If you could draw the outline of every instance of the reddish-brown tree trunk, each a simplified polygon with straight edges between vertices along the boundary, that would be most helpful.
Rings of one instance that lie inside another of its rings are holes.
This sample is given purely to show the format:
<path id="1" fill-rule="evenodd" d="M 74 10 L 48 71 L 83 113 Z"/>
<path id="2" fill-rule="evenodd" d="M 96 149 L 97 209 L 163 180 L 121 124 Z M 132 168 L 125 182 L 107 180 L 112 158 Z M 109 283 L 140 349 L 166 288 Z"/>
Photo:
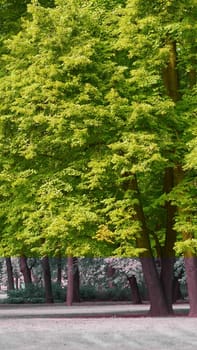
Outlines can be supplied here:
<path id="1" fill-rule="evenodd" d="M 174 276 L 173 282 L 173 286 L 172 297 L 173 303 L 176 303 L 176 301 L 182 299 L 182 296 L 180 286 L 179 277 L 175 276 Z"/>
<path id="2" fill-rule="evenodd" d="M 26 287 L 27 287 L 31 284 L 32 284 L 31 270 L 30 269 L 28 266 L 27 262 L 27 258 L 25 256 L 21 256 L 19 259 L 20 266 L 20 270 L 23 275 L 25 286 Z"/>
<path id="3" fill-rule="evenodd" d="M 171 312 L 171 305 L 168 305 L 168 302 L 165 296 L 164 291 L 161 284 L 158 273 L 156 268 L 155 263 L 153 258 L 144 256 L 140 258 L 142 265 L 145 281 L 147 286 L 150 303 L 150 315 L 155 317 L 162 316 L 167 316 L 172 313 Z"/>
<path id="4" fill-rule="evenodd" d="M 165 296 L 167 300 L 169 307 L 170 314 L 171 313 L 173 313 L 172 305 L 173 301 L 172 299 L 173 289 L 173 271 L 174 261 L 174 257 L 167 256 L 162 258 L 161 259 L 161 273 L 160 277 L 161 281 Z"/>
<path id="5" fill-rule="evenodd" d="M 73 280 L 73 302 L 80 302 L 80 279 L 78 263 L 78 260 L 75 256 L 73 259 L 73 275 L 74 273 Z"/>
<path id="6" fill-rule="evenodd" d="M 66 302 L 67 306 L 72 306 L 73 300 L 74 282 L 74 270 L 73 257 L 69 256 L 67 259 L 67 289 Z"/>
<path id="7" fill-rule="evenodd" d="M 5 259 L 6 261 L 7 276 L 8 280 L 8 287 L 7 285 L 8 290 L 14 290 L 14 284 L 13 271 L 11 259 L 12 258 L 8 257 Z"/>
<path id="8" fill-rule="evenodd" d="M 108 286 L 109 288 L 113 288 L 113 283 L 112 278 L 115 272 L 115 269 L 110 265 L 108 265 L 107 268 L 107 277 L 109 278 L 108 282 Z"/>
<path id="9" fill-rule="evenodd" d="M 62 277 L 62 260 L 63 259 L 59 258 L 57 260 L 57 282 L 60 286 L 61 285 Z"/>
<path id="10" fill-rule="evenodd" d="M 171 312 L 171 305 L 168 305 L 168 301 L 166 297 L 163 289 L 152 253 L 148 228 L 147 229 L 146 221 L 140 197 L 140 192 L 138 186 L 137 178 L 138 177 L 134 176 L 130 184 L 131 189 L 135 191 L 138 202 L 134 208 L 136 213 L 135 220 L 139 220 L 141 224 L 141 236 L 137 238 L 137 244 L 138 248 L 143 248 L 147 250 L 139 256 L 141 261 L 145 280 L 147 286 L 150 302 L 150 316 L 168 316 Z"/>
<path id="11" fill-rule="evenodd" d="M 132 302 L 135 304 L 141 304 L 142 302 L 141 296 L 139 290 L 136 278 L 133 274 L 131 277 L 128 277 L 127 275 L 127 279 L 128 279 L 131 290 Z"/>
<path id="12" fill-rule="evenodd" d="M 44 285 L 45 289 L 45 293 L 46 303 L 53 303 L 53 295 L 52 290 L 51 277 L 51 273 L 50 269 L 49 258 L 47 257 L 43 257 L 45 258 L 42 258 L 41 262 L 43 270 Z"/>
<path id="13" fill-rule="evenodd" d="M 189 298 L 190 308 L 189 316 L 193 317 L 197 317 L 197 257 L 192 255 L 190 256 L 186 256 L 185 259 L 185 264 L 187 283 L 188 294 Z"/>

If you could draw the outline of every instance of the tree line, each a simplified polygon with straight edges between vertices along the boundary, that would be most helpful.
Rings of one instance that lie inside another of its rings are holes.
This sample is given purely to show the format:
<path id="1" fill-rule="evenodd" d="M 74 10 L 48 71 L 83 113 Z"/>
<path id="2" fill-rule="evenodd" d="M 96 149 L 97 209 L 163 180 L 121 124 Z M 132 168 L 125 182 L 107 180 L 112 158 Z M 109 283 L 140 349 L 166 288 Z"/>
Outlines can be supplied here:
<path id="1" fill-rule="evenodd" d="M 173 268 L 176 255 L 184 255 L 190 305 L 190 316 L 197 316 L 196 195 L 196 36 L 197 27 L 196 22 L 197 8 L 195 0 L 146 1 L 142 0 L 99 0 L 93 1 L 67 0 L 21 2 L 0 0 L 0 9 L 2 24 L 1 28 L 0 109 L 0 183 L 1 193 L 0 216 L 0 256 L 66 256 L 70 258 L 82 256 L 100 256 L 139 257 L 141 262 L 150 300 L 150 312 L 152 316 L 166 316 L 172 313 L 172 298 Z M 160 259 L 161 268 L 159 273 L 154 258 Z"/>
<path id="2" fill-rule="evenodd" d="M 0 258 L 0 291 L 8 293 L 4 303 L 37 303 L 44 302 L 48 303 L 59 302 L 64 302 L 70 307 L 74 301 L 78 303 L 82 301 L 125 301 L 140 304 L 149 300 L 148 292 L 144 282 L 142 267 L 139 258 L 135 259 L 127 258 L 73 258 L 73 260 L 61 258 L 46 258 L 42 259 L 21 257 L 19 258 Z M 185 283 L 185 276 L 183 260 L 178 258 L 174 266 L 174 271 L 172 295 L 173 303 L 187 299 L 187 289 Z M 158 270 L 159 265 L 157 261 Z"/>

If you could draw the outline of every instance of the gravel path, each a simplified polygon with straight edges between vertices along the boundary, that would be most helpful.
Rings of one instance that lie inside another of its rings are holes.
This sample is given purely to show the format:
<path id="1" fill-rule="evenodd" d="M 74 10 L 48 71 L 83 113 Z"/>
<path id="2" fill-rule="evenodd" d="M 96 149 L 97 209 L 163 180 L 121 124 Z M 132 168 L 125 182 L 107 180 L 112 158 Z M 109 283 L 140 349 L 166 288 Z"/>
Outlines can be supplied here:
<path id="1" fill-rule="evenodd" d="M 8 319 L 0 319 L 0 350 L 85 350 L 131 350 L 195 350 L 197 347 L 197 319 L 193 318 L 180 317 L 170 318 L 141 318 L 122 318 L 76 319 L 48 318 L 42 319 L 38 318 L 28 319 L 16 319 L 12 318 Z"/>

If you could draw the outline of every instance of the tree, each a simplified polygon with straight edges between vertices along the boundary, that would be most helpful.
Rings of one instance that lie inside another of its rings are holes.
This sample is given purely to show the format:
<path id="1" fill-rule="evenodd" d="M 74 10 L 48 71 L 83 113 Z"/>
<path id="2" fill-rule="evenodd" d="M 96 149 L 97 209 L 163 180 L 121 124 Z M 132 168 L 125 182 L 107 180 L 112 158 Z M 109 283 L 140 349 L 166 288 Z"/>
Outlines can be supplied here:
<path id="1" fill-rule="evenodd" d="M 53 295 L 52 291 L 51 276 L 50 266 L 49 262 L 49 258 L 46 256 L 41 259 L 41 264 L 43 269 L 43 273 L 44 283 L 45 291 L 46 303 L 53 303 Z"/>
<path id="2" fill-rule="evenodd" d="M 107 140 L 108 152 L 104 153 L 98 166 L 99 159 L 94 156 L 89 164 L 90 170 L 88 175 L 90 189 L 95 176 L 102 192 L 102 197 L 100 201 L 103 205 L 102 212 L 105 216 L 105 224 L 97 236 L 104 239 L 109 237 L 116 240 L 120 237 L 120 246 L 116 253 L 122 254 L 122 248 L 126 254 L 125 241 L 130 246 L 132 238 L 136 239 L 137 247 L 146 250 L 140 255 L 151 301 L 151 315 L 167 314 L 172 312 L 172 288 L 174 253 L 173 248 L 177 237 L 176 233 L 175 218 L 180 206 L 178 202 L 177 191 L 186 179 L 182 177 L 183 157 L 187 152 L 186 143 L 191 139 L 190 120 L 194 112 L 194 101 L 192 96 L 195 92 L 195 85 L 191 85 L 191 76 L 194 83 L 195 61 L 194 57 L 195 45 L 191 37 L 196 37 L 196 27 L 194 20 L 196 9 L 195 1 L 175 1 L 164 2 L 162 1 L 128 1 L 124 8 L 116 10 L 110 18 L 109 22 L 116 25 L 113 31 L 116 40 L 113 46 L 114 62 L 116 69 L 111 80 L 111 91 L 107 96 L 111 113 L 110 118 L 114 120 L 113 130 Z M 161 260 L 161 284 L 153 259 L 155 253 Z M 193 310 L 194 306 L 190 296 L 191 305 Z M 185 235 L 182 230 L 183 240 Z M 158 304 L 154 302 L 156 297 Z"/>
<path id="3" fill-rule="evenodd" d="M 138 286 L 138 283 L 142 282 L 142 267 L 140 261 L 137 259 L 131 259 L 127 258 L 123 259 L 119 258 L 115 258 L 111 257 L 113 258 L 106 258 L 105 260 L 113 270 L 117 270 L 125 274 L 126 274 L 131 290 L 132 300 L 134 304 L 141 304 L 142 301 L 141 298 Z"/>
<path id="4" fill-rule="evenodd" d="M 78 259 L 75 257 L 68 257 L 67 260 L 67 289 L 66 302 L 67 306 L 71 306 L 73 302 L 80 302 L 80 280 L 78 264 Z"/>
<path id="5" fill-rule="evenodd" d="M 9 215 L 4 222 L 4 234 L 2 239 L 3 255 L 7 247 L 14 246 L 12 254 L 56 254 L 68 255 L 70 250 L 75 250 L 76 255 L 87 253 L 90 249 L 90 243 L 96 248 L 97 243 L 91 240 L 91 233 L 94 229 L 96 219 L 96 215 L 90 208 L 79 187 L 79 180 L 83 163 L 81 156 L 86 130 L 98 122 L 93 119 L 96 101 L 101 98 L 96 83 L 97 76 L 92 73 L 95 64 L 91 57 L 95 55 L 95 48 L 97 40 L 91 36 L 91 32 L 97 29 L 97 22 L 93 25 L 94 18 L 90 21 L 88 13 L 88 5 L 80 10 L 72 0 L 66 5 L 60 1 L 54 9 L 44 8 L 35 4 L 28 7 L 28 14 L 31 19 L 24 22 L 23 30 L 8 43 L 9 54 L 6 58 L 10 68 L 6 65 L 9 73 L 1 79 L 3 93 L 5 98 L 1 112 L 2 138 L 1 149 L 3 169 L 1 173 L 2 189 L 2 223 L 7 214 L 6 206 L 9 202 Z M 83 128 L 83 121 L 84 115 L 88 115 L 87 126 Z M 13 162 L 11 171 L 10 165 L 6 166 L 9 153 L 9 165 Z M 85 239 L 89 231 L 90 236 L 89 243 Z M 87 31 L 83 31 L 82 26 L 87 27 Z M 21 53 L 25 59 L 22 64 Z M 14 90 L 7 88 L 12 85 Z M 76 21 L 71 20 L 76 15 Z M 92 101 L 88 102 L 91 95 Z M 8 141 L 6 146 L 5 139 Z"/>
<path id="6" fill-rule="evenodd" d="M 28 265 L 27 258 L 28 257 L 22 256 L 19 258 L 20 270 L 23 275 L 25 286 L 26 288 L 30 285 L 32 284 L 31 271 Z"/>
<path id="7" fill-rule="evenodd" d="M 6 260 L 7 275 L 8 281 L 8 290 L 12 290 L 16 289 L 14 287 L 14 283 L 13 272 L 11 258 L 9 257 L 7 257 Z"/>
<path id="8" fill-rule="evenodd" d="M 186 244 L 190 230 L 184 233 L 179 220 L 192 195 L 178 197 L 182 186 L 189 181 L 191 174 L 189 169 L 185 175 L 184 159 L 188 154 L 187 143 L 192 140 L 191 120 L 195 110 L 195 48 L 196 26 L 195 21 L 196 5 L 194 0 L 147 1 L 141 0 L 115 1 L 111 6 L 109 1 L 83 2 L 76 0 L 63 1 L 59 0 L 54 8 L 45 8 L 36 3 L 28 5 L 28 18 L 23 24 L 22 30 L 5 44 L 7 55 L 1 57 L 4 69 L 0 80 L 1 144 L 1 220 L 2 232 L 0 252 L 5 256 L 11 252 L 21 254 L 76 256 L 82 255 L 107 256 L 140 257 L 151 303 L 151 316 L 164 316 L 172 312 L 172 288 L 174 252 L 173 248 L 179 231 Z M 161 259 L 161 276 L 159 276 L 155 263 L 154 255 Z M 195 314 L 195 300 L 193 291 L 190 295 L 191 305 L 191 314 Z M 191 277 L 187 286 L 192 286 Z"/>

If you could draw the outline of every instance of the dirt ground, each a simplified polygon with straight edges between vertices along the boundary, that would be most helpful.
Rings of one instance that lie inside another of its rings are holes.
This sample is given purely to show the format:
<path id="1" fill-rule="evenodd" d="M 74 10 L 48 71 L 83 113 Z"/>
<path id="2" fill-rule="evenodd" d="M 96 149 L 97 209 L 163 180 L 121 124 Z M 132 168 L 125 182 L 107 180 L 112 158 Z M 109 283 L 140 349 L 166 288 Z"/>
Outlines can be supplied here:
<path id="1" fill-rule="evenodd" d="M 182 316 L 178 317 L 159 318 L 139 317 L 106 317 L 92 318 L 71 317 L 64 317 L 62 306 L 53 308 L 53 313 L 46 307 L 41 308 L 29 307 L 13 307 L 0 307 L 0 349 L 3 350 L 90 350 L 131 350 L 178 350 L 182 349 L 187 350 L 195 350 L 197 347 L 197 318 L 190 318 Z"/>

